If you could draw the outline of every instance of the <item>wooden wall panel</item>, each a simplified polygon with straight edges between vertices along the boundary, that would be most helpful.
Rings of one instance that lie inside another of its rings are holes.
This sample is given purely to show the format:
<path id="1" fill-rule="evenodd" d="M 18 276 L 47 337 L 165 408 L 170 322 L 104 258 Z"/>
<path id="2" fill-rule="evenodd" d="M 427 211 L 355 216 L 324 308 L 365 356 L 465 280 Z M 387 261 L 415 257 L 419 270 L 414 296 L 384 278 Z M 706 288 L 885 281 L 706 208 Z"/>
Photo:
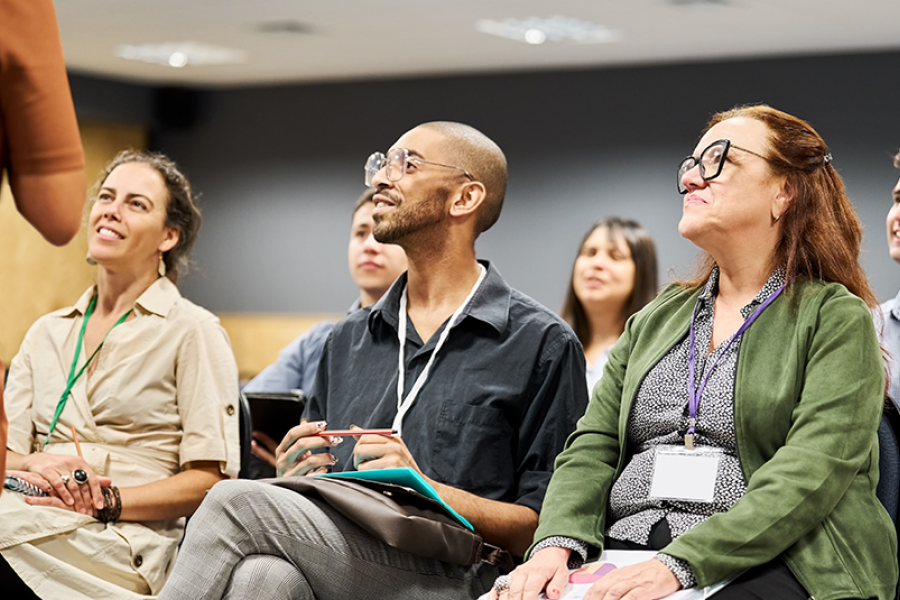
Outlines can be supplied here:
<path id="1" fill-rule="evenodd" d="M 338 321 L 344 314 L 321 315 L 303 314 L 292 315 L 280 314 L 221 313 L 218 315 L 229 336 L 238 366 L 241 380 L 248 380 L 277 359 L 280 350 L 315 324 L 324 320 Z"/>
<path id="2" fill-rule="evenodd" d="M 92 270 L 86 263 L 86 239 L 84 228 L 68 246 L 59 249 L 49 244 L 17 213 L 5 176 L 0 193 L 0 266 L 0 357 L 7 365 L 17 350 L 28 328 L 40 316 L 61 307 L 71 305 L 92 282 Z M 82 123 L 80 129 L 86 157 L 87 184 L 92 185 L 101 168 L 119 151 L 127 147 L 144 148 L 147 142 L 146 130 L 142 127 L 116 124 Z"/>

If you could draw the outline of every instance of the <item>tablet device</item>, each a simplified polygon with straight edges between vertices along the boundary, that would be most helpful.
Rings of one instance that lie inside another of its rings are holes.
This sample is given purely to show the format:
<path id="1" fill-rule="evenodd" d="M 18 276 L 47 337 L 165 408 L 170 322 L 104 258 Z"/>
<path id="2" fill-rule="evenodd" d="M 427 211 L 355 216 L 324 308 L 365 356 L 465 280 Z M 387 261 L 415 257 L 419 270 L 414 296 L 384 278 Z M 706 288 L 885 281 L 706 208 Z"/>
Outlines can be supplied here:
<path id="1" fill-rule="evenodd" d="M 277 442 L 281 441 L 289 429 L 299 424 L 306 401 L 304 394 L 300 389 L 286 392 L 242 392 L 249 406 L 251 421 L 251 430 L 258 430 L 264 432 Z"/>

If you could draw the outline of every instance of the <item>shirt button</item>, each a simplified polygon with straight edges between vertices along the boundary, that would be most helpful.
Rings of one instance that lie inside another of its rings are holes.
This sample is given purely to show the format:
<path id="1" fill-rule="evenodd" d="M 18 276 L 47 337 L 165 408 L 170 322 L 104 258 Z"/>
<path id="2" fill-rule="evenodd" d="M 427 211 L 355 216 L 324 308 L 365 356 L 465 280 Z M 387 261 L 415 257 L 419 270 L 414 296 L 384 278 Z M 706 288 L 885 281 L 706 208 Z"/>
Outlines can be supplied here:
<path id="1" fill-rule="evenodd" d="M 139 567 L 138 568 L 142 566 L 143 560 L 142 555 L 137 555 L 134 559 L 134 563 L 135 567 Z"/>
<path id="2" fill-rule="evenodd" d="M 234 415 L 235 411 L 235 409 L 233 405 L 229 404 L 226 408 L 226 411 L 229 416 L 230 416 Z"/>

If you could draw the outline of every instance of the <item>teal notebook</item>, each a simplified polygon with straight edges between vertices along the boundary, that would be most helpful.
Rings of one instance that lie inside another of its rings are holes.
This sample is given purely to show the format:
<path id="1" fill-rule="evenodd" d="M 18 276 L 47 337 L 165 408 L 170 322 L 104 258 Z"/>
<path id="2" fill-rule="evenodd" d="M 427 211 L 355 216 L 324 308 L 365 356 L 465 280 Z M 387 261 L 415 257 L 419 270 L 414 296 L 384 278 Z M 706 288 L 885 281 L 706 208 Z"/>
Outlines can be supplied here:
<path id="1" fill-rule="evenodd" d="M 469 529 L 474 531 L 474 527 L 464 518 L 443 501 L 432 486 L 428 483 L 412 468 L 405 467 L 403 468 L 379 469 L 360 471 L 350 471 L 324 474 L 316 476 L 323 477 L 357 479 L 388 483 L 403 486 L 412 489 L 421 495 L 434 501 L 442 506 L 459 521 Z"/>

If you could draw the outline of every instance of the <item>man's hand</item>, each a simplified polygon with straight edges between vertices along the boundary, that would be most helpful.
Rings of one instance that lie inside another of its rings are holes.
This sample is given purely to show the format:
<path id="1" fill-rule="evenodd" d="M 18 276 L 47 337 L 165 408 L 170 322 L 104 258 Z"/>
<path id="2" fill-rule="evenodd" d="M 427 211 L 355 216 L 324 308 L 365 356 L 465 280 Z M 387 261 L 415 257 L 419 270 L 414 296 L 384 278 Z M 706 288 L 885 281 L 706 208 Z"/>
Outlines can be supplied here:
<path id="1" fill-rule="evenodd" d="M 641 563 L 613 570 L 594 584 L 584 596 L 584 600 L 656 600 L 669 595 L 679 590 L 681 586 L 678 580 L 674 575 L 662 562 L 652 559 Z"/>
<path id="2" fill-rule="evenodd" d="M 328 466 L 334 465 L 338 460 L 332 454 L 313 454 L 312 449 L 327 448 L 340 444 L 343 440 L 337 436 L 322 437 L 315 434 L 326 429 L 327 423 L 323 421 L 310 423 L 303 419 L 300 424 L 290 429 L 276 449 L 276 467 L 277 475 L 281 477 L 325 472 Z"/>
<path id="3" fill-rule="evenodd" d="M 421 475 L 436 491 L 445 502 L 470 522 L 486 541 L 504 548 L 520 557 L 529 546 L 538 521 L 538 514 L 529 507 L 483 498 L 457 488 L 435 481 L 423 473 L 401 437 L 369 434 L 356 436 L 357 442 L 353 452 L 353 462 L 357 470 L 410 467 Z M 351 425 L 351 430 L 360 428 Z"/>
<path id="4" fill-rule="evenodd" d="M 371 435 L 354 436 L 357 442 L 353 452 L 353 459 L 355 468 L 360 471 L 377 469 L 409 467 L 424 476 L 403 440 L 399 436 Z M 352 425 L 351 430 L 360 428 Z"/>

